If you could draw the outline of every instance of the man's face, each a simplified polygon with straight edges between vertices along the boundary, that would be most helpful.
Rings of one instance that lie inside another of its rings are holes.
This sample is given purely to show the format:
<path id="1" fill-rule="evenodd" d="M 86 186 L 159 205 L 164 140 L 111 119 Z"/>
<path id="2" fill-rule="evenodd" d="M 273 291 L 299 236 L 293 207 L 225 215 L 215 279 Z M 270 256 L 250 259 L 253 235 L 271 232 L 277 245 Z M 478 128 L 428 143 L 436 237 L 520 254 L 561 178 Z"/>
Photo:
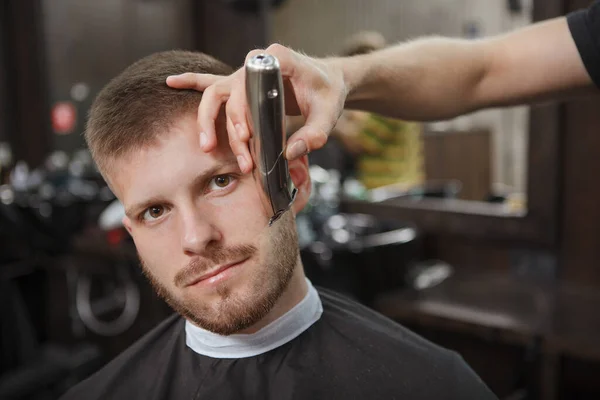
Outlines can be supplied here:
<path id="1" fill-rule="evenodd" d="M 114 190 L 126 209 L 127 215 L 124 221 L 135 242 L 144 271 L 157 291 L 175 310 L 200 327 L 224 335 L 235 333 L 254 325 L 268 313 L 285 290 L 299 261 L 298 246 L 293 213 L 289 212 L 268 228 L 269 216 L 260 199 L 258 185 L 250 174 L 242 175 L 229 145 L 223 124 L 218 124 L 218 148 L 209 154 L 200 150 L 195 118 L 191 115 L 177 120 L 171 130 L 160 137 L 157 144 L 138 150 L 114 163 L 109 177 Z M 309 186 L 306 160 L 290 163 L 290 172 L 300 190 L 293 207 L 296 212 L 303 207 L 307 197 L 302 194 Z"/>

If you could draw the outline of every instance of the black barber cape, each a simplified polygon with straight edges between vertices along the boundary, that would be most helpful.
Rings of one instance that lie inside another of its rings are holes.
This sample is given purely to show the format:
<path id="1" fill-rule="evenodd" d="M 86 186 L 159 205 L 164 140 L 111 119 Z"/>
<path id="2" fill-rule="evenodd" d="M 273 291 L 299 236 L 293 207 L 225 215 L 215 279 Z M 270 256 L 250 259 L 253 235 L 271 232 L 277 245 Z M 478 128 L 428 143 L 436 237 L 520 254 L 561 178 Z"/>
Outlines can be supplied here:
<path id="1" fill-rule="evenodd" d="M 318 303 L 320 315 L 293 339 L 273 349 L 254 356 L 241 358 L 216 358 L 198 354 L 186 342 L 187 322 L 177 314 L 167 319 L 97 373 L 74 388 L 64 396 L 64 400 L 123 399 L 127 400 L 226 399 L 367 399 L 410 399 L 414 400 L 471 399 L 484 400 L 497 398 L 457 354 L 437 346 L 381 315 L 353 301 L 333 292 L 310 287 Z"/>
<path id="2" fill-rule="evenodd" d="M 567 18 L 569 28 L 587 71 L 596 86 L 600 88 L 600 1 L 595 1 L 588 9 L 580 10 L 569 14 Z"/>

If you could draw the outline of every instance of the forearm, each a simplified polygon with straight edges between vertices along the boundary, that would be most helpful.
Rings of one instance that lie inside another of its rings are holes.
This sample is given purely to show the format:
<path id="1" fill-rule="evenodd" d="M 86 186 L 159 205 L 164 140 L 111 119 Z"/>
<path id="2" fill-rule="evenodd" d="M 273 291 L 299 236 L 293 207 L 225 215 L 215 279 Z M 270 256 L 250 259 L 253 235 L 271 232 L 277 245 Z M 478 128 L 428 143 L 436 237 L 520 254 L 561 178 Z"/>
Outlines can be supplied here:
<path id="1" fill-rule="evenodd" d="M 362 109 L 409 120 L 434 120 L 448 118 L 470 111 L 475 107 L 473 101 L 475 89 L 485 74 L 486 70 L 486 61 L 479 42 L 441 38 L 429 38 L 399 45 L 371 54 L 345 59 L 332 60 L 341 66 L 349 91 L 346 103 L 347 108 Z"/>
<path id="2" fill-rule="evenodd" d="M 488 107 L 513 105 L 563 97 L 567 95 L 594 91 L 593 85 L 584 68 L 564 18 L 559 18 L 530 26 L 498 37 L 472 41 L 442 38 L 427 38 L 396 46 L 377 52 L 352 58 L 329 60 L 342 69 L 348 90 L 346 107 L 362 109 L 409 120 L 437 120 L 449 118 L 471 111 Z"/>

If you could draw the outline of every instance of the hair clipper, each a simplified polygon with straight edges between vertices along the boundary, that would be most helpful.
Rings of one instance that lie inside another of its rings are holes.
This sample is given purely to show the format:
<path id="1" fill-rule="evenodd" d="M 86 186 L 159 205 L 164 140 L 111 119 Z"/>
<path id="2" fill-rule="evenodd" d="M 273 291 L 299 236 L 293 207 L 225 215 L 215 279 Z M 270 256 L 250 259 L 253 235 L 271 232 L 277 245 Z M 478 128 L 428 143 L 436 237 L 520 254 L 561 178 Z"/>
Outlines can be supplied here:
<path id="1" fill-rule="evenodd" d="M 269 226 L 281 216 L 291 205 L 296 195 L 296 191 L 290 178 L 287 161 L 283 154 L 286 144 L 285 116 L 283 83 L 278 60 L 273 56 L 266 54 L 260 54 L 249 59 L 245 65 L 247 101 L 250 109 L 250 115 L 253 132 L 249 145 L 251 154 L 255 165 L 253 172 L 254 177 L 261 186 L 262 190 L 261 196 L 267 209 L 271 214 Z"/>

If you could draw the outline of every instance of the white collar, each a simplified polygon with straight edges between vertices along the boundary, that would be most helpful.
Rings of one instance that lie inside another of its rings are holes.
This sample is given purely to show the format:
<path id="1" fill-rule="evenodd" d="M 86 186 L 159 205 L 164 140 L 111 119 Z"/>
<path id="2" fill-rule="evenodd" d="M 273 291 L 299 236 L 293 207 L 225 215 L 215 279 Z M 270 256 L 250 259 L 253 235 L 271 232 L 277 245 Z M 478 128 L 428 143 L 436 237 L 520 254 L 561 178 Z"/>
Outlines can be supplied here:
<path id="1" fill-rule="evenodd" d="M 186 320 L 185 327 L 187 346 L 198 354 L 214 358 L 243 358 L 256 356 L 265 353 L 282 345 L 294 339 L 319 320 L 323 311 L 322 304 L 318 293 L 307 278 L 308 290 L 304 298 L 295 306 L 278 319 L 253 334 L 235 334 L 227 336 L 222 336 L 198 327 Z"/>

